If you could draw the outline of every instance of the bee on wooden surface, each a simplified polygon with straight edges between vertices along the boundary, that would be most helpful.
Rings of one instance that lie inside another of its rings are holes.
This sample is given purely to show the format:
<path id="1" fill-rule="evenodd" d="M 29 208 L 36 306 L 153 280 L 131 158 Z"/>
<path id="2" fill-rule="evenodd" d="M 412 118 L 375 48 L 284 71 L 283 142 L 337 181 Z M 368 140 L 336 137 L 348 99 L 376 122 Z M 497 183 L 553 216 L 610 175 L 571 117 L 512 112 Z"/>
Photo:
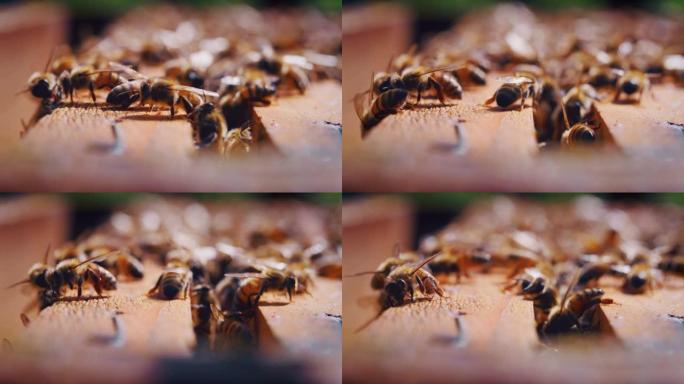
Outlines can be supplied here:
<path id="1" fill-rule="evenodd" d="M 91 65 L 79 65 L 68 72 L 64 72 L 59 76 L 59 80 L 62 86 L 64 93 L 69 96 L 71 102 L 73 103 L 73 97 L 75 92 L 79 90 L 83 90 L 87 89 L 90 93 L 91 98 L 94 104 L 96 102 L 95 85 L 94 76 L 95 68 Z"/>
<path id="2" fill-rule="evenodd" d="M 436 77 L 437 82 L 442 86 L 442 91 L 445 97 L 452 99 L 461 99 L 463 92 L 463 88 L 459 82 L 458 78 L 451 73 L 447 72 L 440 72 Z"/>
<path id="3" fill-rule="evenodd" d="M 547 320 L 538 327 L 541 336 L 545 339 L 551 337 L 570 332 L 574 329 L 581 331 L 591 331 L 598 328 L 594 319 L 596 310 L 600 309 L 600 304 L 611 304 L 614 300 L 602 297 L 605 293 L 603 289 L 597 288 L 587 288 L 574 292 L 576 278 L 569 286 L 560 303 L 553 308 Z"/>
<path id="4" fill-rule="evenodd" d="M 204 284 L 199 284 L 192 287 L 190 293 L 192 313 L 193 325 L 196 333 L 199 333 L 209 335 L 213 334 L 216 328 L 216 323 L 220 316 L 220 311 L 217 299 L 211 286 Z"/>
<path id="5" fill-rule="evenodd" d="M 123 276 L 136 280 L 144 278 L 144 264 L 127 250 L 119 250 L 112 252 L 108 252 L 101 261 L 98 263 L 118 277 Z"/>
<path id="6" fill-rule="evenodd" d="M 536 291 L 536 286 L 543 284 L 551 284 L 555 276 L 553 269 L 550 264 L 542 263 L 533 268 L 526 268 L 521 272 L 513 277 L 503 288 L 502 291 L 506 292 L 517 288 L 517 294 L 523 294 Z"/>
<path id="7" fill-rule="evenodd" d="M 286 89 L 294 89 L 301 94 L 304 94 L 310 82 L 308 71 L 313 70 L 313 65 L 304 56 L 296 55 L 277 55 L 271 47 L 266 46 L 262 48 L 262 52 L 252 55 L 252 65 L 268 74 L 279 77 L 279 87 Z"/>
<path id="8" fill-rule="evenodd" d="M 255 81 L 247 81 L 244 85 L 240 86 L 236 92 L 225 94 L 219 99 L 219 104 L 229 130 L 235 128 L 247 127 L 254 119 L 255 112 L 253 107 L 266 106 L 270 105 L 276 90 L 274 86 L 264 81 Z"/>
<path id="9" fill-rule="evenodd" d="M 421 99 L 426 92 L 432 91 L 435 93 L 441 104 L 446 104 L 447 96 L 442 85 L 445 81 L 451 89 L 452 95 L 458 94 L 453 83 L 459 81 L 452 75 L 447 75 L 447 80 L 438 74 L 448 73 L 454 68 L 452 66 L 429 68 L 418 66 L 406 68 L 399 73 L 386 73 L 382 72 L 372 75 L 372 95 L 379 97 L 388 90 L 400 89 L 406 91 L 409 95 L 416 97 L 416 104 L 420 104 Z"/>
<path id="10" fill-rule="evenodd" d="M 258 277 L 242 277 L 238 274 L 227 274 L 216 286 L 216 295 L 222 311 L 243 313 L 254 310 L 257 306 L 261 296 L 263 293 L 262 288 L 263 280 Z"/>
<path id="11" fill-rule="evenodd" d="M 421 60 L 420 57 L 416 55 L 417 48 L 417 44 L 412 44 L 410 48 L 406 52 L 402 53 L 395 57 L 392 57 L 389 62 L 387 68 L 387 72 L 395 71 L 396 72 L 400 72 L 409 67 L 418 66 Z"/>
<path id="12" fill-rule="evenodd" d="M 408 91 L 401 89 L 390 89 L 377 96 L 373 101 L 369 109 L 363 111 L 363 94 L 357 94 L 354 99 L 356 113 L 361 122 L 364 134 L 377 125 L 388 116 L 397 113 L 406 106 L 408 99 Z"/>
<path id="13" fill-rule="evenodd" d="M 580 122 L 573 125 L 570 125 L 568 117 L 564 106 L 561 106 L 562 114 L 564 122 L 566 128 L 561 137 L 561 146 L 566 147 L 573 147 L 592 144 L 598 141 L 598 132 L 587 123 Z"/>
<path id="14" fill-rule="evenodd" d="M 638 294 L 643 293 L 650 289 L 652 290 L 657 286 L 662 283 L 662 275 L 660 271 L 656 270 L 646 263 L 640 263 L 629 267 L 629 270 L 624 277 L 624 281 L 622 288 L 625 293 L 632 294 Z"/>
<path id="15" fill-rule="evenodd" d="M 157 40 L 151 39 L 145 41 L 141 44 L 137 54 L 142 60 L 144 62 L 150 64 L 160 64 L 174 58 L 176 55 L 167 45 Z"/>
<path id="16" fill-rule="evenodd" d="M 545 277 L 538 276 L 523 288 L 522 292 L 524 299 L 533 302 L 533 311 L 537 332 L 541 334 L 543 327 L 548 322 L 552 309 L 558 305 L 557 296 L 557 291 Z"/>
<path id="17" fill-rule="evenodd" d="M 476 266 L 481 266 L 491 263 L 491 256 L 482 249 L 462 249 L 458 247 L 447 247 L 433 260 L 428 265 L 429 269 L 437 279 L 455 275 L 459 284 L 462 276 L 469 277 L 468 270 Z"/>
<path id="18" fill-rule="evenodd" d="M 564 127 L 562 122 L 561 113 L 562 94 L 559 86 L 553 79 L 547 76 L 538 77 L 538 89 L 533 100 L 533 117 L 537 139 L 538 143 L 544 143 L 551 142 L 556 143 L 560 142 Z"/>
<path id="19" fill-rule="evenodd" d="M 504 78 L 504 82 L 495 92 L 493 96 L 484 102 L 485 106 L 495 102 L 501 108 L 509 108 L 520 99 L 520 112 L 524 107 L 527 97 L 534 97 L 535 93 L 535 79 L 528 75 L 517 76 Z"/>
<path id="20" fill-rule="evenodd" d="M 398 244 L 395 244 L 393 251 L 393 256 L 385 260 L 373 271 L 360 272 L 347 276 L 352 277 L 372 274 L 373 276 L 371 280 L 371 287 L 376 290 L 380 290 L 384 288 L 386 279 L 391 272 L 398 267 L 410 263 L 418 262 L 418 257 L 413 253 L 400 252 L 400 248 Z"/>
<path id="21" fill-rule="evenodd" d="M 215 106 L 212 102 L 203 103 L 187 115 L 192 128 L 192 136 L 194 144 L 199 148 L 220 148 L 223 140 L 227 134 L 227 126 L 223 115 L 220 109 Z"/>
<path id="22" fill-rule="evenodd" d="M 479 86 L 486 85 L 486 71 L 481 67 L 474 62 L 470 60 L 465 64 L 452 71 L 460 83 L 464 85 L 475 85 Z"/>
<path id="23" fill-rule="evenodd" d="M 594 88 L 588 84 L 581 84 L 570 89 L 563 97 L 563 102 L 570 126 L 574 125 L 587 120 L 590 117 L 594 110 L 594 101 L 600 100 L 600 97 Z"/>
<path id="24" fill-rule="evenodd" d="M 515 276 L 526 268 L 531 268 L 535 267 L 539 263 L 539 259 L 538 255 L 531 251 L 524 249 L 512 249 L 505 252 L 505 256 L 503 262 L 507 265 L 512 266 L 511 272 L 507 275 L 510 279 Z"/>
<path id="25" fill-rule="evenodd" d="M 385 281 L 381 298 L 385 302 L 381 305 L 385 308 L 404 305 L 408 301 L 413 302 L 415 298 L 415 286 L 417 285 L 418 289 L 424 297 L 431 298 L 435 294 L 440 296 L 444 296 L 444 292 L 436 278 L 423 267 L 440 255 L 436 254 L 422 261 L 418 265 L 412 264 L 404 264 L 397 267 L 389 273 Z"/>
<path id="26" fill-rule="evenodd" d="M 649 89 L 650 91 L 651 83 L 650 78 L 654 76 L 642 72 L 640 71 L 633 70 L 625 72 L 620 71 L 620 76 L 617 82 L 613 98 L 613 102 L 618 102 L 623 92 L 628 98 L 638 93 L 635 101 L 638 105 L 641 101 L 644 90 Z"/>
<path id="27" fill-rule="evenodd" d="M 60 103 L 64 94 L 64 90 L 61 83 L 56 75 L 47 71 L 47 67 L 50 65 L 50 61 L 46 66 L 46 70 L 42 72 L 35 72 L 31 74 L 28 80 L 26 89 L 19 92 L 19 93 L 30 92 L 32 96 L 41 99 L 41 101 L 50 105 L 56 105 Z"/>
<path id="28" fill-rule="evenodd" d="M 616 69 L 607 65 L 595 65 L 590 67 L 587 76 L 587 83 L 597 88 L 614 87 L 618 81 L 619 75 L 619 71 L 616 71 Z"/>
<path id="29" fill-rule="evenodd" d="M 78 291 L 77 296 L 82 297 L 82 288 L 84 284 L 90 284 L 96 291 L 98 296 L 102 296 L 102 291 L 107 290 L 115 290 L 117 285 L 116 277 L 104 268 L 92 262 L 99 256 L 90 258 L 83 261 L 75 258 L 66 259 L 57 263 L 55 267 L 50 267 L 47 263 L 48 257 L 50 253 L 50 247 L 47 248 L 43 262 L 34 264 L 29 270 L 27 279 L 11 285 L 10 288 L 21 284 L 28 283 L 37 288 L 46 296 L 46 300 L 53 296 L 59 297 L 63 295 L 65 287 L 72 288 L 76 287 Z"/>
<path id="30" fill-rule="evenodd" d="M 176 298 L 187 299 L 192 279 L 192 273 L 188 268 L 176 267 L 171 268 L 166 268 L 159 277 L 154 287 L 148 291 L 148 296 L 157 296 L 163 299 L 169 300 L 178 299 Z"/>

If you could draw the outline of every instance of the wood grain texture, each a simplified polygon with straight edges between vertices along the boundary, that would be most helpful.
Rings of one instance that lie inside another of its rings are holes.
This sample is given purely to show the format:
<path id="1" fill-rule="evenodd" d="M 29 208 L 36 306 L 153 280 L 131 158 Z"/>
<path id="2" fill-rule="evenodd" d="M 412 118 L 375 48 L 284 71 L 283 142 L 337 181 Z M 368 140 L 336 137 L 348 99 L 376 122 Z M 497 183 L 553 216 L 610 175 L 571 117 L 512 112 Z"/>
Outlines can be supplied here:
<path id="1" fill-rule="evenodd" d="M 345 95 L 344 114 L 344 161 L 343 178 L 345 190 L 354 191 L 578 191 L 675 191 L 684 188 L 680 164 L 684 147 L 682 128 L 667 122 L 684 123 L 684 90 L 670 84 L 654 85 L 655 98 L 645 93 L 641 105 L 599 103 L 598 108 L 621 151 L 590 151 L 538 153 L 530 107 L 522 111 L 496 111 L 481 105 L 493 94 L 501 74 L 490 74 L 486 87 L 466 89 L 462 100 L 455 100 L 446 107 L 438 105 L 432 100 L 419 107 L 388 117 L 362 139 L 360 124 L 350 100 L 354 94 L 368 89 L 371 71 L 383 70 L 391 55 L 373 48 L 384 43 L 376 33 L 373 20 L 366 20 L 365 27 L 356 25 L 352 32 L 344 31 L 345 54 L 343 87 Z M 457 141 L 454 125 L 458 119 L 465 120 L 462 124 L 465 148 L 457 154 L 447 149 Z M 406 41 L 399 50 L 407 49 Z"/>

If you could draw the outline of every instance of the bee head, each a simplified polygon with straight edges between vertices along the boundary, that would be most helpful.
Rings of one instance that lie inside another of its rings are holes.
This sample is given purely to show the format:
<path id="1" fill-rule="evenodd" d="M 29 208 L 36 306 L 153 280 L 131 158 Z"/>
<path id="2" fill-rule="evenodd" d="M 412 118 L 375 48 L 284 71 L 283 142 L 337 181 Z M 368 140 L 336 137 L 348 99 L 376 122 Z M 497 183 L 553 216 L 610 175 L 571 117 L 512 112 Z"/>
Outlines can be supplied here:
<path id="1" fill-rule="evenodd" d="M 195 70 L 190 70 L 187 74 L 187 79 L 190 85 L 191 86 L 197 88 L 203 88 L 205 79 Z"/>
<path id="2" fill-rule="evenodd" d="M 574 131 L 572 135 L 575 142 L 589 144 L 596 141 L 596 134 L 594 130 L 589 127 L 583 125 L 578 127 Z"/>
<path id="3" fill-rule="evenodd" d="M 391 305 L 392 306 L 401 305 L 404 301 L 404 297 L 408 289 L 406 281 L 401 279 L 397 280 L 389 281 L 385 286 L 385 292 L 386 292 Z"/>
<path id="4" fill-rule="evenodd" d="M 634 79 L 629 79 L 622 84 L 622 91 L 629 95 L 630 95 L 634 93 L 639 89 L 639 85 L 637 81 Z"/>
<path id="5" fill-rule="evenodd" d="M 46 78 L 40 78 L 32 84 L 31 89 L 31 94 L 38 98 L 47 98 L 51 96 L 50 83 Z"/>
<path id="6" fill-rule="evenodd" d="M 638 290 L 642 288 L 646 285 L 647 281 L 646 277 L 642 273 L 638 273 L 638 274 L 633 275 L 628 278 L 628 282 L 629 286 L 633 289 Z"/>

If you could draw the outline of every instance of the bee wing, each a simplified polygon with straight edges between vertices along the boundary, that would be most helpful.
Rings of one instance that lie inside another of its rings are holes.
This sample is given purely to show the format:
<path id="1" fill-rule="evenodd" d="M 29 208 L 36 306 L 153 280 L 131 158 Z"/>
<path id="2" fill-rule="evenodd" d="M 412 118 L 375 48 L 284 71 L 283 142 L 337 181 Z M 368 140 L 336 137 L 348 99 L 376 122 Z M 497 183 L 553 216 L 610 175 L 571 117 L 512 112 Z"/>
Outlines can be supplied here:
<path id="1" fill-rule="evenodd" d="M 43 259 L 43 264 L 46 265 L 47 265 L 50 253 L 51 247 L 51 243 L 49 243 L 44 254 Z"/>
<path id="2" fill-rule="evenodd" d="M 247 278 L 263 278 L 264 276 L 260 273 L 227 273 L 223 276 L 228 277 Z"/>
<path id="3" fill-rule="evenodd" d="M 87 264 L 96 260 L 105 258 L 114 253 L 120 251 L 117 249 L 110 251 L 102 254 L 90 257 L 71 267 L 71 269 L 75 269 L 85 264 Z"/>
<path id="4" fill-rule="evenodd" d="M 170 88 L 182 92 L 186 92 L 196 94 L 200 96 L 216 98 L 220 97 L 219 96 L 219 94 L 215 92 L 193 87 L 173 84 Z"/>
<path id="5" fill-rule="evenodd" d="M 581 269 L 577 269 L 577 270 L 574 275 L 564 294 L 560 303 L 560 309 L 563 310 L 564 308 L 565 303 L 570 294 L 576 285 L 578 280 L 581 273 Z"/>
<path id="6" fill-rule="evenodd" d="M 443 252 L 440 252 L 425 259 L 421 262 L 411 271 L 410 275 L 412 275 L 414 274 L 424 266 L 430 262 L 437 257 L 443 255 Z"/>
<path id="7" fill-rule="evenodd" d="M 299 55 L 286 54 L 282 56 L 282 60 L 284 63 L 297 66 L 306 70 L 313 70 L 313 65 L 305 56 Z"/>

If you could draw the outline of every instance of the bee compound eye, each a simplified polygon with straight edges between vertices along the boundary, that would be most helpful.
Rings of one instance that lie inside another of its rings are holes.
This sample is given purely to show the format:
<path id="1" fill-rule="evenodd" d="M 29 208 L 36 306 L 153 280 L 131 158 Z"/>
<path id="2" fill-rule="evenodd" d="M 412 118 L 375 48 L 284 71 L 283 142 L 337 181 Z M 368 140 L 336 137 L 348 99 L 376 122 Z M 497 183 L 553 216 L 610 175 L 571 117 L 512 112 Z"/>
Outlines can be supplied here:
<path id="1" fill-rule="evenodd" d="M 631 94 L 635 93 L 638 89 L 638 85 L 636 81 L 634 80 L 629 80 L 624 83 L 623 84 L 622 89 L 625 93 L 630 94 Z"/>
<path id="2" fill-rule="evenodd" d="M 513 104 L 518 98 L 518 92 L 510 88 L 501 88 L 496 95 L 496 102 L 499 107 L 505 108 Z"/>

